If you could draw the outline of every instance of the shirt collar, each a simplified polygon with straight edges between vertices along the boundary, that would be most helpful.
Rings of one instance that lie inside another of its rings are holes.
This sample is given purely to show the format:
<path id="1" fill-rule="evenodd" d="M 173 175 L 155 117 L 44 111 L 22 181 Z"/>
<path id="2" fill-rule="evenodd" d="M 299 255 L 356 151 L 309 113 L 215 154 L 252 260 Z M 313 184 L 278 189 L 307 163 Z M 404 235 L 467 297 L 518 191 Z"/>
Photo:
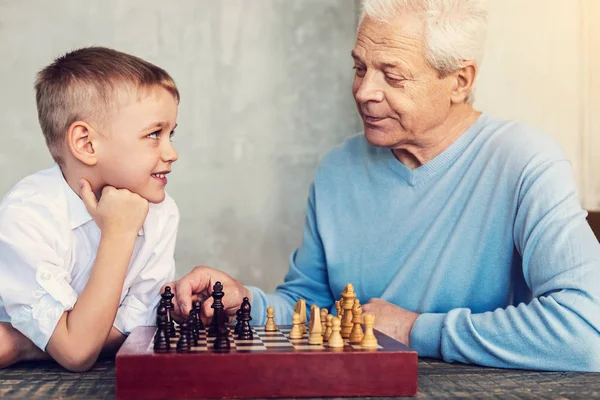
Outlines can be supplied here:
<path id="1" fill-rule="evenodd" d="M 60 176 L 60 179 L 66 196 L 69 214 L 69 221 L 71 230 L 75 229 L 93 220 L 93 218 L 89 213 L 84 203 L 77 193 L 76 194 L 66 181 L 59 167 L 56 165 L 57 172 Z M 143 225 L 138 234 L 138 236 L 144 236 L 144 228 Z"/>

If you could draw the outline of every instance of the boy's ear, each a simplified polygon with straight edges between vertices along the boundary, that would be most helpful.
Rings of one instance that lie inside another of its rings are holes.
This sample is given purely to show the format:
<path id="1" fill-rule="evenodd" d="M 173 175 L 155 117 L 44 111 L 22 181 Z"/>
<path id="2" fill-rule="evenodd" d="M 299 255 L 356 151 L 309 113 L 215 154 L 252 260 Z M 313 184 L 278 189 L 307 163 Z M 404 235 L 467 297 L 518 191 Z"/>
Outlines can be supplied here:
<path id="1" fill-rule="evenodd" d="M 78 160 L 88 166 L 94 166 L 97 162 L 97 155 L 95 147 L 96 142 L 95 137 L 96 133 L 86 122 L 80 121 L 74 121 L 69 127 L 67 133 L 67 146 L 72 155 Z"/>

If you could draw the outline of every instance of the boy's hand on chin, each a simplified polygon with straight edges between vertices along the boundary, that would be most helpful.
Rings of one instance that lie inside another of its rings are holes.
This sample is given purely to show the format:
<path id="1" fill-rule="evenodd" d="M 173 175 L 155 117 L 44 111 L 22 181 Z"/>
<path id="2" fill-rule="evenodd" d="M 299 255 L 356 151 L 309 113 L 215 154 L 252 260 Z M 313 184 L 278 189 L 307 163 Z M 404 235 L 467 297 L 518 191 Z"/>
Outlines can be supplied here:
<path id="1" fill-rule="evenodd" d="M 109 186 L 103 188 L 101 196 L 99 200 L 97 200 L 89 182 L 84 179 L 80 179 L 80 195 L 88 211 L 93 218 L 103 234 L 117 235 L 130 234 L 137 235 L 145 220 L 149 209 L 148 201 L 137 194 L 133 193 L 126 189 L 119 189 Z"/>

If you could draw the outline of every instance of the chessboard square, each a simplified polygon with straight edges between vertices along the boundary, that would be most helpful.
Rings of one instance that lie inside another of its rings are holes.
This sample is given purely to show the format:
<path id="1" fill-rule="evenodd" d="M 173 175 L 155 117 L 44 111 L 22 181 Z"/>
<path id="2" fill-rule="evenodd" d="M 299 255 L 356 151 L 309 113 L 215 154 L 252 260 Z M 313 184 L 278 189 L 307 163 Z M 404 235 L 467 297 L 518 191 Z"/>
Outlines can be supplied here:
<path id="1" fill-rule="evenodd" d="M 294 348 L 294 346 L 290 343 L 286 341 L 287 342 L 265 342 L 265 346 L 268 348 L 274 348 L 272 347 L 283 348 L 287 347 L 291 348 Z"/>
<path id="2" fill-rule="evenodd" d="M 298 345 L 294 345 L 294 348 L 297 350 L 323 350 L 326 348 L 322 345 L 315 345 L 302 344 Z"/>
<path id="3" fill-rule="evenodd" d="M 349 346 L 356 350 L 366 350 L 366 351 L 370 350 L 374 350 L 375 349 L 370 349 L 364 348 L 359 344 L 353 344 L 347 343 Z M 378 345 L 377 348 L 377 350 L 383 349 L 384 348 L 380 345 Z"/>
<path id="4" fill-rule="evenodd" d="M 262 338 L 263 343 L 273 343 L 282 342 L 287 343 L 290 341 L 286 338 L 284 337 L 274 337 L 272 338 Z"/>
<path id="5" fill-rule="evenodd" d="M 263 343 L 259 341 L 260 342 L 247 341 L 249 342 L 240 341 L 235 342 L 235 343 L 238 348 L 245 348 L 255 346 L 262 346 L 263 344 Z"/>
<path id="6" fill-rule="evenodd" d="M 247 352 L 261 351 L 265 351 L 268 349 L 265 347 L 249 347 L 247 348 L 237 348 L 237 352 L 244 353 L 244 352 L 249 353 Z"/>

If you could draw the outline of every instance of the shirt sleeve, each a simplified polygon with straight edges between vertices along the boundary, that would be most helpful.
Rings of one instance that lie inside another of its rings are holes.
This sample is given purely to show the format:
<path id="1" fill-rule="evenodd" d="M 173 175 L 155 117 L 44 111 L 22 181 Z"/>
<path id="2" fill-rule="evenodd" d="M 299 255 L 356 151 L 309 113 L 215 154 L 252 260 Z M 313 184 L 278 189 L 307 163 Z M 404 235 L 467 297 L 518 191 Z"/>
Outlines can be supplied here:
<path id="1" fill-rule="evenodd" d="M 77 299 L 77 294 L 70 284 L 68 272 L 64 264 L 65 260 L 66 245 L 59 240 L 69 236 L 60 231 L 61 226 L 55 219 L 51 211 L 34 205 L 20 203 L 4 206 L 0 211 L 0 297 L 12 325 L 41 349 L 44 350 L 59 320 L 64 312 L 72 309 Z"/>
<path id="2" fill-rule="evenodd" d="M 275 308 L 275 323 L 280 324 L 291 324 L 294 305 L 301 297 L 305 299 L 308 305 L 315 304 L 326 305 L 329 309 L 335 301 L 329 285 L 326 263 L 322 242 L 318 231 L 315 206 L 315 191 L 313 183 L 310 189 L 302 245 L 291 254 L 289 265 L 289 270 L 284 279 L 284 283 L 277 287 L 275 293 L 267 294 L 255 287 L 249 287 L 252 293 L 252 305 L 253 324 L 260 325 L 266 323 L 266 307 L 271 306 Z"/>
<path id="3" fill-rule="evenodd" d="M 159 236 L 154 250 L 148 262 L 137 277 L 133 281 L 126 295 L 120 305 L 113 326 L 123 334 L 128 335 L 135 327 L 156 325 L 156 311 L 160 298 L 160 291 L 163 285 L 174 279 L 175 271 L 174 253 L 179 222 L 179 212 L 175 203 L 171 198 L 167 197 L 162 205 L 163 210 L 158 211 L 164 214 L 164 222 L 159 225 Z M 152 234 L 146 231 L 146 235 Z"/>
<path id="4" fill-rule="evenodd" d="M 440 357 L 449 362 L 475 363 L 488 366 L 526 369 L 600 371 L 600 246 L 586 221 L 586 212 L 581 209 L 576 187 L 568 160 L 546 160 L 525 170 L 521 184 L 513 232 L 515 247 L 522 259 L 522 272 L 533 297 L 530 302 L 489 312 L 472 314 L 469 309 L 459 308 L 444 314 L 422 314 L 417 320 L 411 332 L 411 345 L 421 356 Z"/>

